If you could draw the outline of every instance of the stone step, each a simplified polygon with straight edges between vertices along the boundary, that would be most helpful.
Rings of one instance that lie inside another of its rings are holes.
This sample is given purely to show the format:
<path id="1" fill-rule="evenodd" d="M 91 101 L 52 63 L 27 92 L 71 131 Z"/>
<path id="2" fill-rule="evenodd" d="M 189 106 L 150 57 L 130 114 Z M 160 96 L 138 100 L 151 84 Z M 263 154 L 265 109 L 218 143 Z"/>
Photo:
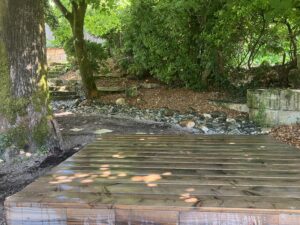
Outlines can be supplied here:
<path id="1" fill-rule="evenodd" d="M 102 74 L 100 75 L 94 75 L 95 80 L 96 79 L 107 78 L 120 78 L 124 77 L 120 74 L 115 74 L 112 73 L 103 75 Z"/>
<path id="2" fill-rule="evenodd" d="M 50 91 L 50 95 L 52 100 L 67 100 L 74 99 L 78 98 L 78 96 L 76 92 L 68 91 Z"/>
<path id="3" fill-rule="evenodd" d="M 109 92 L 107 93 L 116 92 L 124 92 L 126 88 L 125 87 L 121 87 L 115 86 L 113 87 L 97 87 L 98 91 L 101 92 Z"/>

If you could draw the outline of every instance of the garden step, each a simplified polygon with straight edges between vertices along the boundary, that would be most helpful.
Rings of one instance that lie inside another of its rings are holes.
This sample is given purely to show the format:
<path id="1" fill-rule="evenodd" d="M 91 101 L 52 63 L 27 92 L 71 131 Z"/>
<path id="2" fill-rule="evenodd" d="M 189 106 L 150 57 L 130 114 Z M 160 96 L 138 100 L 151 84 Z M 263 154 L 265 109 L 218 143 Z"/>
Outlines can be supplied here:
<path id="1" fill-rule="evenodd" d="M 108 93 L 113 92 L 123 92 L 125 91 L 125 87 L 113 86 L 115 87 L 97 87 L 98 91 L 101 92 L 110 92 Z"/>
<path id="2" fill-rule="evenodd" d="M 121 74 L 117 74 L 109 73 L 110 74 L 100 75 L 94 75 L 95 80 L 96 79 L 107 78 L 122 78 L 122 75 Z"/>
<path id="3" fill-rule="evenodd" d="M 51 90 L 50 95 L 53 101 L 54 100 L 67 100 L 74 99 L 78 98 L 78 96 L 76 92 L 68 91 L 52 91 Z"/>

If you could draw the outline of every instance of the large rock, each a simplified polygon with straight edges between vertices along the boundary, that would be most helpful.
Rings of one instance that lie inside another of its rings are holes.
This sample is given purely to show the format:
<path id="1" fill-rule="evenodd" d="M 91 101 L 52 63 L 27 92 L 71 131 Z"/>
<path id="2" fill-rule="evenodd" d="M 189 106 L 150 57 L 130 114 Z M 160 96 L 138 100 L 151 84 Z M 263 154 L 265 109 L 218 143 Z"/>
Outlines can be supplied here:
<path id="1" fill-rule="evenodd" d="M 125 98 L 120 98 L 116 100 L 116 105 L 123 106 L 127 105 L 126 104 L 126 102 Z"/>
<path id="2" fill-rule="evenodd" d="M 194 121 L 190 120 L 184 120 L 179 123 L 181 127 L 184 127 L 190 129 L 194 128 L 196 124 Z"/>

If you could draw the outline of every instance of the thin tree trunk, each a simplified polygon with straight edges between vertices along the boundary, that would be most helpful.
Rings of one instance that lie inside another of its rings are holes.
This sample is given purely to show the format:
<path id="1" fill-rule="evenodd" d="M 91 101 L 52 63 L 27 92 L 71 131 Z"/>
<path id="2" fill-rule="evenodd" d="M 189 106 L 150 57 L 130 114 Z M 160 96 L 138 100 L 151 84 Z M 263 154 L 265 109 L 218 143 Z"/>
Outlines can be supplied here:
<path id="1" fill-rule="evenodd" d="M 92 68 L 91 70 L 91 65 L 88 58 L 85 41 L 84 38 L 84 22 L 86 11 L 87 6 L 85 2 L 84 1 L 77 4 L 73 4 L 72 6 L 73 10 L 72 29 L 74 40 L 74 45 L 77 59 L 82 80 L 83 85 L 86 95 L 87 98 L 92 98 L 97 96 L 97 89 L 94 78 Z"/>
<path id="2" fill-rule="evenodd" d="M 0 97 L 1 101 L 0 116 L 0 133 L 4 133 L 10 137 L 19 147 L 34 151 L 41 147 L 59 147 L 59 136 L 54 135 L 56 131 L 54 123 L 51 119 L 48 102 L 48 90 L 46 78 L 46 57 L 45 38 L 44 19 L 43 2 L 39 0 L 0 0 L 0 73 L 1 77 L 0 82 Z"/>
<path id="3" fill-rule="evenodd" d="M 91 98 L 96 97 L 98 93 L 96 85 L 91 67 L 90 61 L 89 61 L 84 38 L 84 23 L 87 6 L 86 0 L 81 0 L 76 2 L 70 1 L 72 6 L 72 10 L 70 13 L 68 10 L 62 3 L 60 0 L 53 0 L 57 7 L 68 21 L 72 29 L 72 31 L 76 56 L 78 62 L 80 73 L 82 80 L 84 90 L 87 98 Z"/>
<path id="4" fill-rule="evenodd" d="M 289 20 L 285 20 L 285 22 L 284 22 L 287 27 L 288 32 L 290 41 L 291 48 L 291 52 L 292 60 L 297 60 L 297 54 L 298 50 L 297 45 L 297 39 L 295 34 L 294 33 L 293 29 L 291 25 L 288 21 Z"/>

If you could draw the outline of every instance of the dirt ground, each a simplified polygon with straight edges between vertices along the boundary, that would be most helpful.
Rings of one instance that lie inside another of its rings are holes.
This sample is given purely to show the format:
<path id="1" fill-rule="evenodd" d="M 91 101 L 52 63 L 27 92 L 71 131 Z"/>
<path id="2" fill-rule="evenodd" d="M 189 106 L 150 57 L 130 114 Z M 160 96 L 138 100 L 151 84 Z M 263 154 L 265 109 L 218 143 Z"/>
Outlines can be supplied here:
<path id="1" fill-rule="evenodd" d="M 226 99 L 226 94 L 217 92 L 197 92 L 190 90 L 182 88 L 168 88 L 164 86 L 158 88 L 152 89 L 139 89 L 139 96 L 131 98 L 127 98 L 124 93 L 118 94 L 113 94 L 105 95 L 101 96 L 101 101 L 105 103 L 111 104 L 115 102 L 118 98 L 126 98 L 127 105 L 134 106 L 141 109 L 153 109 L 166 108 L 184 113 L 191 112 L 191 111 L 196 112 L 200 114 L 206 113 L 210 113 L 215 111 L 219 111 L 226 112 L 228 116 L 233 118 L 242 114 L 242 113 L 219 106 L 212 102 L 214 100 Z"/>
<path id="2" fill-rule="evenodd" d="M 278 140 L 283 142 L 300 149 L 300 124 L 297 125 L 284 126 L 280 126 L 272 129 L 271 135 Z"/>
<path id="3" fill-rule="evenodd" d="M 242 100 L 241 96 L 235 96 L 233 97 L 223 92 L 199 92 L 184 88 L 172 88 L 152 78 L 139 80 L 128 77 L 121 77 L 117 78 L 111 77 L 107 78 L 103 77 L 96 80 L 96 82 L 98 87 L 121 87 L 123 88 L 138 87 L 138 95 L 135 97 L 126 97 L 126 93 L 115 93 L 103 94 L 98 98 L 101 102 L 109 104 L 114 104 L 118 98 L 125 98 L 128 105 L 136 107 L 140 109 L 155 109 L 166 108 L 184 113 L 193 111 L 202 114 L 217 111 L 226 112 L 228 116 L 233 118 L 242 114 L 242 113 L 217 105 L 212 101 Z M 80 77 L 74 71 L 70 71 L 60 77 L 59 79 L 66 80 L 80 80 Z M 143 84 L 154 84 L 158 87 L 148 89 L 143 87 Z"/>
<path id="4" fill-rule="evenodd" d="M 60 153 L 56 152 L 51 153 L 46 156 L 34 157 L 24 162 L 12 165 L 8 165 L 0 167 L 0 225 L 4 225 L 4 212 L 3 205 L 5 198 L 21 190 L 40 176 L 46 173 L 61 162 L 79 150 L 85 145 L 89 143 L 98 135 L 111 132 L 113 134 L 131 134 L 144 133 L 149 134 L 153 133 L 158 134 L 185 134 L 190 133 L 186 130 L 159 123 L 147 122 L 140 122 L 130 119 L 113 117 L 109 117 L 101 115 L 97 116 L 80 116 L 68 115 L 66 116 L 58 116 L 56 118 L 60 126 L 61 131 L 64 138 L 64 145 L 65 151 Z"/>

